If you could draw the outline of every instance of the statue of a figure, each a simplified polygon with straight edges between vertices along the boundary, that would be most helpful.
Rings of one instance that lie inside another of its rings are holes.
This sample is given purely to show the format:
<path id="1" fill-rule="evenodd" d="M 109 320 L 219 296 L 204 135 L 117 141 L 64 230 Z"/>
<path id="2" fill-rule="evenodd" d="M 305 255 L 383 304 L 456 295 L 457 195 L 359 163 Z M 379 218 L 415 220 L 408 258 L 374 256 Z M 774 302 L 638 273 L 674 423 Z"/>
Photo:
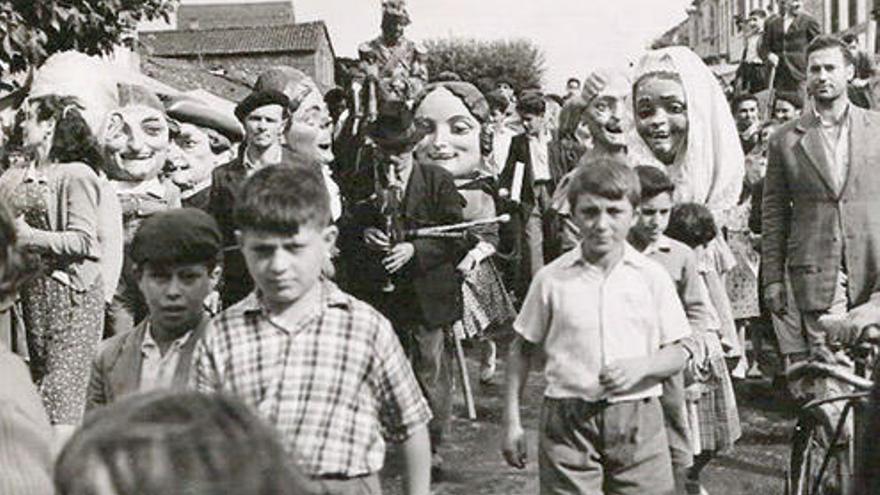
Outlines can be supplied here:
<path id="1" fill-rule="evenodd" d="M 420 45 L 404 37 L 404 28 L 411 23 L 404 0 L 384 0 L 381 28 L 383 34 L 359 46 L 359 55 L 362 70 L 367 82 L 376 81 L 378 93 L 375 97 L 381 100 L 396 100 L 410 102 L 422 88 L 428 79 L 427 67 L 424 62 L 425 51 Z"/>

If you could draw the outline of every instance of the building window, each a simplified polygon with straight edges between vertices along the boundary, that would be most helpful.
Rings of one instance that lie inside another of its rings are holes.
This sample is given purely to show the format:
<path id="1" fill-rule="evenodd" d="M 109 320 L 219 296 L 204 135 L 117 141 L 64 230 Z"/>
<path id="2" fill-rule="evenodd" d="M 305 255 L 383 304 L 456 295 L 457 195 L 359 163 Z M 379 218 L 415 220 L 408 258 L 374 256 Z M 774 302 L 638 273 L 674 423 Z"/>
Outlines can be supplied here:
<path id="1" fill-rule="evenodd" d="M 849 26 L 852 27 L 856 26 L 859 23 L 858 12 L 860 0 L 849 0 Z"/>

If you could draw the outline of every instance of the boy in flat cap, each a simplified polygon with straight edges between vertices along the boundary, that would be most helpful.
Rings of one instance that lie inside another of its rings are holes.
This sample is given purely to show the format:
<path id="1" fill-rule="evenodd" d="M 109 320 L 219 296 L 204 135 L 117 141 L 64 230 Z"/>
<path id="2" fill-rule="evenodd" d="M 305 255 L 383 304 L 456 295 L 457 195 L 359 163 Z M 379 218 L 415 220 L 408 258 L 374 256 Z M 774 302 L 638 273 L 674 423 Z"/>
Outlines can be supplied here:
<path id="1" fill-rule="evenodd" d="M 235 205 L 245 179 L 258 170 L 270 165 L 294 163 L 295 158 L 284 145 L 282 137 L 289 120 L 289 100 L 283 93 L 273 90 L 257 90 L 245 98 L 235 109 L 235 115 L 244 127 L 245 139 L 235 159 L 213 170 L 207 210 L 218 221 L 223 237 L 223 246 L 228 249 L 225 257 L 221 288 L 222 307 L 227 307 L 245 297 L 252 290 L 253 285 L 240 253 L 235 250 L 236 243 L 233 216 Z"/>
<path id="2" fill-rule="evenodd" d="M 94 362 L 88 391 L 87 410 L 108 404 L 127 394 L 159 388 L 187 387 L 193 351 L 204 332 L 208 319 L 204 306 L 205 299 L 214 287 L 218 277 L 216 270 L 222 239 L 216 223 L 207 213 L 192 207 L 159 212 L 142 222 L 132 241 L 131 252 L 137 283 L 149 310 L 148 316 L 133 330 L 115 336 L 103 342 Z"/>
<path id="3" fill-rule="evenodd" d="M 385 441 L 400 442 L 406 468 L 404 482 L 407 495 L 429 494 L 430 458 L 426 426 L 431 414 L 389 322 L 375 309 L 344 292 L 322 274 L 322 266 L 329 257 L 338 233 L 331 221 L 329 198 L 319 171 L 275 165 L 258 171 L 246 181 L 235 209 L 238 241 L 257 289 L 213 319 L 195 353 L 192 383 L 200 393 L 228 393 L 243 400 L 279 430 L 284 447 L 321 489 L 319 493 L 381 493 L 378 476 L 385 459 Z"/>

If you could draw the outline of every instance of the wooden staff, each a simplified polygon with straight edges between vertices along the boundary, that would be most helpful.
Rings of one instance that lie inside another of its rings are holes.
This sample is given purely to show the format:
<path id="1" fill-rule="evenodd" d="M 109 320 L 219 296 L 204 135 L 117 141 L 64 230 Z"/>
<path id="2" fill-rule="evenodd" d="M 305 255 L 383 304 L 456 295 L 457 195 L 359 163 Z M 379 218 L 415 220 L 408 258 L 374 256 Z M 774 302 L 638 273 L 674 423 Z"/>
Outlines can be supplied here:
<path id="1" fill-rule="evenodd" d="M 459 376 L 462 386 L 462 390 L 468 417 L 472 421 L 477 419 L 475 405 L 465 357 L 461 342 L 463 339 L 463 329 L 460 331 L 453 326 L 453 339 L 455 347 L 455 354 L 459 372 Z"/>
<path id="2" fill-rule="evenodd" d="M 764 120 L 769 121 L 772 117 L 773 107 L 775 96 L 775 90 L 774 86 L 775 82 L 776 72 L 778 64 L 772 66 L 769 79 L 768 89 L 768 93 L 767 106 L 766 105 Z M 780 58 L 779 63 L 783 62 Z"/>

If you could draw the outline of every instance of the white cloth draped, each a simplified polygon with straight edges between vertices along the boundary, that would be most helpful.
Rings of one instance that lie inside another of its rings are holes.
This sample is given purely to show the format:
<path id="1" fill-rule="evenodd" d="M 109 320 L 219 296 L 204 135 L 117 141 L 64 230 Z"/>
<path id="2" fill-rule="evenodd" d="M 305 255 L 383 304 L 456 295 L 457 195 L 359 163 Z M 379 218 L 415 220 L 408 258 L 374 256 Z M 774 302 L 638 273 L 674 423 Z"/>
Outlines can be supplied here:
<path id="1" fill-rule="evenodd" d="M 706 205 L 718 219 L 721 212 L 736 205 L 740 196 L 744 174 L 744 156 L 729 105 L 715 76 L 696 54 L 686 47 L 675 46 L 651 51 L 642 57 L 636 72 L 636 80 L 643 75 L 654 72 L 669 72 L 678 74 L 684 87 L 689 122 L 687 142 L 671 165 L 666 166 L 657 159 L 641 138 L 637 139 L 630 152 L 634 164 L 653 165 L 665 169 L 676 185 L 675 202 L 696 202 Z"/>

